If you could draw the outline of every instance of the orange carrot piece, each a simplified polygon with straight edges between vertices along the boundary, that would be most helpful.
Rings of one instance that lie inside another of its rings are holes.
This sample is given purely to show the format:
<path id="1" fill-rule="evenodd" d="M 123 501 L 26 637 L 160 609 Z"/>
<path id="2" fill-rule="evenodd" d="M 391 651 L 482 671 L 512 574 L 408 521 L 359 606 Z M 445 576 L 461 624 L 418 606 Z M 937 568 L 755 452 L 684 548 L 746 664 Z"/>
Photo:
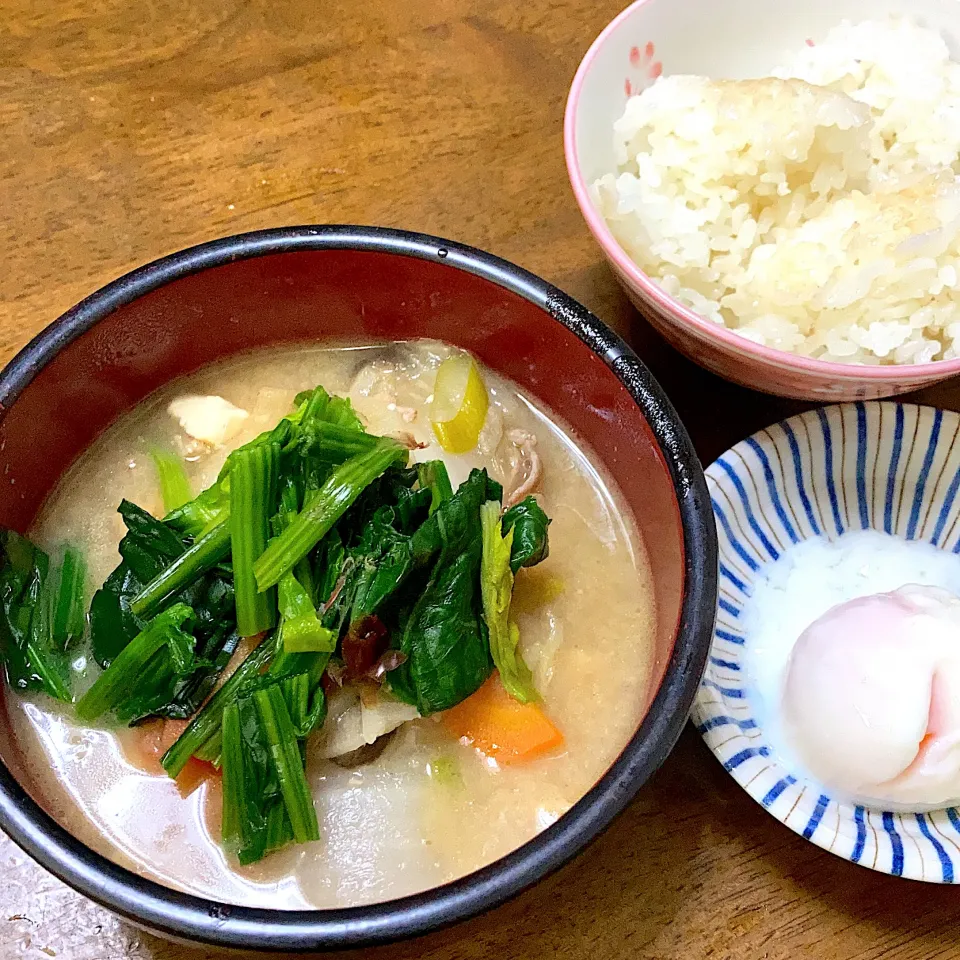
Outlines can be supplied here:
<path id="1" fill-rule="evenodd" d="M 443 726 L 455 737 L 467 739 L 482 752 L 502 763 L 525 762 L 561 746 L 564 741 L 563 735 L 537 703 L 522 704 L 507 694 L 496 672 L 479 690 L 456 706 L 442 713 Z"/>
<path id="2" fill-rule="evenodd" d="M 122 732 L 121 741 L 126 758 L 137 768 L 151 774 L 165 776 L 166 773 L 160 763 L 160 759 L 169 747 L 176 741 L 188 724 L 186 720 L 160 720 L 151 721 Z M 191 758 L 175 782 L 182 796 L 187 797 L 205 780 L 218 776 L 218 770 L 211 764 Z"/>
<path id="3" fill-rule="evenodd" d="M 219 771 L 210 763 L 191 757 L 187 762 L 180 773 L 174 781 L 181 796 L 186 798 L 208 780 L 219 781 Z"/>

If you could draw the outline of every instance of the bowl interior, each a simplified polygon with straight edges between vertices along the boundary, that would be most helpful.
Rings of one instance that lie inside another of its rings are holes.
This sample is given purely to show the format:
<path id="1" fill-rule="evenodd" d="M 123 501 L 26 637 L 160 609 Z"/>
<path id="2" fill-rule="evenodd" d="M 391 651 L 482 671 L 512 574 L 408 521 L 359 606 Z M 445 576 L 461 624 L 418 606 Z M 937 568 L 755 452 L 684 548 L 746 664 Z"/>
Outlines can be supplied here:
<path id="1" fill-rule="evenodd" d="M 683 534 L 675 489 L 664 459 L 641 409 L 610 369 L 582 341 L 539 306 L 493 282 L 443 263 L 375 251 L 333 249 L 280 253 L 229 263 L 181 277 L 127 303 L 65 345 L 16 398 L 1 397 L 5 411 L 0 427 L 0 523 L 24 532 L 62 473 L 104 428 L 165 382 L 240 351 L 280 344 L 334 340 L 438 338 L 470 350 L 568 423 L 591 446 L 619 486 L 651 551 L 659 616 L 655 686 L 662 680 L 674 644 L 684 579 Z M 0 751 L 11 768 L 19 767 L 8 737 L 0 737 Z"/>
<path id="2" fill-rule="evenodd" d="M 640 0 L 615 19 L 591 49 L 583 72 L 574 132 L 577 162 L 587 184 L 615 169 L 612 129 L 629 95 L 645 88 L 658 74 L 700 74 L 716 79 L 736 79 L 763 76 L 808 40 L 816 42 L 843 20 L 881 19 L 890 14 L 909 15 L 922 25 L 941 31 L 955 59 L 960 57 L 960 6 L 950 0 L 808 0 L 801 4 L 778 4 L 763 0 L 726 0 L 722 3 L 705 0 Z"/>

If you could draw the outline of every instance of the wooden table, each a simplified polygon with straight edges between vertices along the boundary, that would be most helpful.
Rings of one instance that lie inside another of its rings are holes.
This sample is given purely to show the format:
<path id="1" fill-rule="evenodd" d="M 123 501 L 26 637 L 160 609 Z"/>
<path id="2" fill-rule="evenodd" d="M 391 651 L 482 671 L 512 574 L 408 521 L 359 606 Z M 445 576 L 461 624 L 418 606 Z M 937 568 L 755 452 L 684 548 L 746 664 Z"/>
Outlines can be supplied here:
<path id="1" fill-rule="evenodd" d="M 132 267 L 196 242 L 261 227 L 325 221 L 392 225 L 454 238 L 495 252 L 547 278 L 582 301 L 629 339 L 665 386 L 690 428 L 705 462 L 748 433 L 799 408 L 722 383 L 680 358 L 654 336 L 621 295 L 582 221 L 567 184 L 561 145 L 562 112 L 570 79 L 587 45 L 621 7 L 621 0 L 438 0 L 432 3 L 368 0 L 146 0 L 5 1 L 0 29 L 0 237 L 4 258 L 0 279 L 0 359 L 5 360 L 33 334 L 83 296 Z M 845 863 L 798 838 L 761 811 L 720 767 L 689 728 L 672 757 L 626 813 L 576 863 L 499 911 L 425 940 L 369 953 L 371 960 L 562 957 L 571 960 L 726 958 L 909 958 L 960 957 L 960 900 L 954 890 L 894 880 Z M 0 843 L 0 958 L 135 960 L 213 957 L 144 936 L 62 886 L 4 839 Z M 946 385 L 923 398 L 960 409 L 960 390 Z"/>

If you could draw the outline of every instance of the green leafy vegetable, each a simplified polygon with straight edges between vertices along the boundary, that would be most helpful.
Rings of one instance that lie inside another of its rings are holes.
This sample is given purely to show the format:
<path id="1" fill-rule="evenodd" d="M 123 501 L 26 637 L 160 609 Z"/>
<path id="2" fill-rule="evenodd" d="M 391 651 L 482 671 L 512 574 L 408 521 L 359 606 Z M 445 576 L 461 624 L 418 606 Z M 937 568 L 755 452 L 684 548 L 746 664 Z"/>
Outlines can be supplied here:
<path id="1" fill-rule="evenodd" d="M 351 426 L 344 426 L 320 420 L 302 424 L 297 441 L 303 454 L 324 463 L 339 464 L 356 455 L 369 451 L 376 446 L 380 438 L 366 433 Z"/>
<path id="2" fill-rule="evenodd" d="M 529 496 L 505 512 L 502 519 L 502 531 L 504 535 L 513 530 L 513 537 L 510 566 L 514 575 L 522 567 L 533 567 L 547 557 L 549 552 L 548 527 L 551 522 L 534 497 Z"/>
<path id="3" fill-rule="evenodd" d="M 519 629 L 510 619 L 510 608 L 515 574 L 511 571 L 511 552 L 515 527 L 508 530 L 505 536 L 501 534 L 500 503 L 489 500 L 481 506 L 482 548 L 480 580 L 484 617 L 488 630 L 491 655 L 504 687 L 508 693 L 521 703 L 528 703 L 539 699 L 531 673 L 519 649 Z"/>
<path id="4" fill-rule="evenodd" d="M 220 522 L 181 553 L 169 565 L 165 567 L 137 593 L 129 603 L 130 612 L 139 617 L 148 616 L 161 606 L 163 602 L 212 569 L 229 555 L 231 543 L 231 524 L 227 520 Z"/>
<path id="5" fill-rule="evenodd" d="M 332 653 L 336 649 L 337 635 L 322 625 L 312 601 L 304 588 L 292 571 L 282 577 L 278 586 L 278 602 L 281 621 L 279 630 L 282 648 L 289 653 L 320 652 Z"/>
<path id="6" fill-rule="evenodd" d="M 222 827 L 224 843 L 244 865 L 258 860 L 268 852 L 292 841 L 303 842 L 319 838 L 319 828 L 304 770 L 302 740 L 324 720 L 325 704 L 322 691 L 317 690 L 311 700 L 311 678 L 301 673 L 280 679 L 255 682 L 246 686 L 246 691 L 224 708 L 222 726 L 223 814 Z"/>
<path id="7" fill-rule="evenodd" d="M 261 808 L 261 794 L 252 769 L 248 771 L 248 751 L 243 737 L 240 703 L 232 702 L 224 709 L 222 721 L 222 820 L 221 833 L 224 844 L 239 860 L 241 864 L 248 864 L 262 858 L 266 852 L 266 825 Z"/>
<path id="8" fill-rule="evenodd" d="M 259 592 L 253 570 L 254 562 L 266 549 L 269 534 L 270 520 L 277 508 L 277 485 L 280 454 L 280 445 L 270 442 L 242 451 L 235 461 L 231 475 L 230 508 L 231 544 L 236 602 L 238 631 L 244 636 L 252 636 L 271 628 L 276 622 L 276 595 L 274 591 Z"/>
<path id="9" fill-rule="evenodd" d="M 165 694 L 160 688 L 175 678 L 191 673 L 195 665 L 195 639 L 182 628 L 193 616 L 193 610 L 184 604 L 176 604 L 154 618 L 119 654 L 76 705 L 77 716 L 83 721 L 93 721 L 111 711 L 121 714 L 139 714 L 142 705 Z"/>
<path id="10" fill-rule="evenodd" d="M 488 677 L 493 668 L 486 628 L 482 616 L 479 584 L 482 546 L 480 505 L 488 499 L 490 490 L 499 492 L 499 485 L 492 483 L 485 470 L 474 470 L 449 501 L 444 502 L 419 530 L 417 536 L 432 524 L 436 525 L 436 556 L 424 588 L 409 613 L 399 647 L 408 659 L 388 675 L 391 686 L 399 697 L 415 705 L 423 716 L 452 707 L 477 690 Z M 435 538 L 428 532 L 423 541 L 433 543 Z"/>
<path id="11" fill-rule="evenodd" d="M 319 828 L 311 794 L 306 779 L 297 733 L 291 720 L 287 704 L 278 685 L 270 685 L 263 689 L 256 690 L 253 696 L 270 751 L 271 757 L 296 842 L 301 843 L 319 839 Z"/>
<path id="12" fill-rule="evenodd" d="M 85 604 L 86 564 L 82 554 L 73 547 L 65 547 L 53 610 L 52 640 L 55 647 L 60 650 L 66 650 L 84 635 L 86 621 Z"/>
<path id="13" fill-rule="evenodd" d="M 255 681 L 266 668 L 277 649 L 277 639 L 275 634 L 266 639 L 247 656 L 238 668 L 202 707 L 178 739 L 167 751 L 161 759 L 161 763 L 168 775 L 174 778 L 178 776 L 192 755 L 213 762 L 221 754 L 221 723 L 226 706 L 236 699 L 240 691 Z"/>
<path id="14" fill-rule="evenodd" d="M 181 507 L 193 499 L 193 494 L 183 461 L 177 454 L 170 450 L 154 447 L 150 452 L 158 477 L 165 512 L 169 513 Z"/>
<path id="15" fill-rule="evenodd" d="M 429 490 L 431 494 L 431 503 L 429 513 L 434 513 L 441 504 L 452 497 L 453 491 L 445 463 L 441 460 L 434 460 L 421 463 L 417 465 L 419 481 L 421 488 Z"/>
<path id="16" fill-rule="evenodd" d="M 254 565 L 254 572 L 261 592 L 273 586 L 305 556 L 309 553 L 356 500 L 365 487 L 382 474 L 394 463 L 406 461 L 407 451 L 400 443 L 383 437 L 372 450 L 357 455 L 337 467 L 327 480 L 283 533 L 270 544 Z"/>
<path id="17" fill-rule="evenodd" d="M 49 557 L 28 540 L 7 529 L 0 534 L 2 553 L 0 572 L 0 604 L 2 608 L 0 619 L 0 653 L 11 686 L 20 691 L 38 690 L 66 703 L 72 700 L 67 663 L 54 643 L 51 625 L 53 596 L 49 575 Z"/>

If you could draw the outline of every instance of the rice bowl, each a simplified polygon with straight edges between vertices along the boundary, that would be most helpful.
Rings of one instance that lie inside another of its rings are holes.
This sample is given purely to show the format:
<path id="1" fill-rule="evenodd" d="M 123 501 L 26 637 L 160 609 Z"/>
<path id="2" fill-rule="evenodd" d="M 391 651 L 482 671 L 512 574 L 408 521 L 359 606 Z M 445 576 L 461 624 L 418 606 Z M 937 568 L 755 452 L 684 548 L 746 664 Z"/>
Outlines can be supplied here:
<path id="1" fill-rule="evenodd" d="M 881 0 L 869 4 L 861 0 L 812 0 L 800 7 L 774 9 L 761 0 L 736 0 L 719 8 L 699 0 L 637 0 L 604 29 L 586 53 L 571 86 L 565 113 L 564 144 L 569 178 L 580 212 L 622 287 L 642 315 L 670 344 L 704 367 L 729 380 L 771 394 L 822 401 L 881 398 L 940 382 L 960 372 L 960 359 L 938 359 L 934 362 L 841 362 L 762 344 L 718 323 L 663 287 L 660 279 L 631 257 L 599 210 L 592 185 L 619 168 L 612 131 L 631 96 L 649 87 L 656 76 L 693 75 L 719 80 L 772 77 L 776 68 L 804 51 L 808 39 L 821 46 L 829 32 L 844 20 L 856 22 L 907 15 L 940 35 L 955 58 L 960 44 L 960 11 L 932 0 L 922 0 L 907 8 L 898 0 Z"/>
<path id="2" fill-rule="evenodd" d="M 594 182 L 595 201 L 625 251 L 667 291 L 712 321 L 762 345 L 834 362 L 867 364 L 922 363 L 958 356 L 960 329 L 955 310 L 960 252 L 960 195 L 953 166 L 960 155 L 960 64 L 952 62 L 943 38 L 904 19 L 841 25 L 767 79 L 723 82 L 681 75 L 662 78 L 628 102 L 615 128 L 617 170 Z"/>

